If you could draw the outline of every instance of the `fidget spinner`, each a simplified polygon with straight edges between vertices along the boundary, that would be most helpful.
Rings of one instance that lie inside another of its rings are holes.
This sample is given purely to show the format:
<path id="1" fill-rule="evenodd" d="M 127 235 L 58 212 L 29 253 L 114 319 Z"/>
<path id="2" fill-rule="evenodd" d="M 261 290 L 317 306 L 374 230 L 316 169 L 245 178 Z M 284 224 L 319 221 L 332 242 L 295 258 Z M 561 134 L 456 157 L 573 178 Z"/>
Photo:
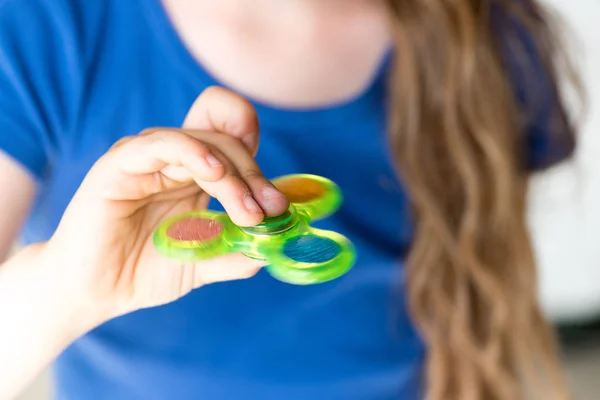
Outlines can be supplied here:
<path id="1" fill-rule="evenodd" d="M 328 179 L 313 175 L 302 174 L 285 176 L 275 179 L 272 183 L 290 200 L 290 208 L 280 216 L 265 218 L 261 224 L 250 227 L 241 227 L 234 224 L 226 213 L 204 210 L 194 211 L 174 217 L 161 224 L 154 236 L 154 243 L 158 251 L 166 257 L 192 262 L 231 253 L 242 253 L 249 257 L 265 261 L 266 269 L 274 278 L 290 284 L 305 285 L 326 282 L 342 276 L 353 266 L 356 256 L 352 243 L 344 236 L 336 232 L 318 229 L 311 226 L 311 222 L 322 219 L 337 211 L 342 201 L 342 196 L 339 187 Z"/>

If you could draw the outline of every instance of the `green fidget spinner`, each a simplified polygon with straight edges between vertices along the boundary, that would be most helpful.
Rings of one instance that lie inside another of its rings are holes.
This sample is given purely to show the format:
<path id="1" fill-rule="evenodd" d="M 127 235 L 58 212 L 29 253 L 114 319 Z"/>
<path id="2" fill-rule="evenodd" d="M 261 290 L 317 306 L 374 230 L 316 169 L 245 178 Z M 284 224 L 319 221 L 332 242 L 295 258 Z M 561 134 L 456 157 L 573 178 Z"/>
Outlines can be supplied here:
<path id="1" fill-rule="evenodd" d="M 267 218 L 261 224 L 250 227 L 240 227 L 234 224 L 225 213 L 203 210 L 195 211 L 174 217 L 161 224 L 154 236 L 154 243 L 158 251 L 164 256 L 185 261 L 196 261 L 223 255 L 229 253 L 242 253 L 249 257 L 265 261 L 267 271 L 276 279 L 292 284 L 305 285 L 326 282 L 342 276 L 353 266 L 356 256 L 353 244 L 344 236 L 335 232 L 318 229 L 310 226 L 310 222 L 328 217 L 338 209 L 342 201 L 341 191 L 337 185 L 325 178 L 312 175 L 301 174 L 281 177 L 273 181 L 274 185 L 287 196 L 290 202 L 290 208 L 280 216 Z"/>

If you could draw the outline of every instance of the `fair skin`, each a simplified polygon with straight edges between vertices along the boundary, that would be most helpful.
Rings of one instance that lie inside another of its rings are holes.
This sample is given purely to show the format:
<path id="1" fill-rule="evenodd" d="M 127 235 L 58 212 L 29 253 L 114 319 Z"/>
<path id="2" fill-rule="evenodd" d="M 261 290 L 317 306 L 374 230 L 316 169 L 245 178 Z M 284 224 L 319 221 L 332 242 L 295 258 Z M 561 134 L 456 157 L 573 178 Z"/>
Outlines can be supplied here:
<path id="1" fill-rule="evenodd" d="M 217 198 L 238 225 L 258 224 L 265 215 L 277 215 L 287 208 L 287 201 L 262 175 L 253 158 L 259 143 L 259 126 L 252 106 L 240 96 L 223 89 L 209 88 L 198 99 L 189 112 L 182 129 L 151 129 L 118 142 L 92 168 L 69 205 L 57 230 L 49 241 L 27 247 L 0 266 L 0 359 L 0 398 L 9 399 L 17 395 L 31 379 L 76 338 L 108 320 L 125 313 L 174 301 L 202 285 L 253 276 L 262 265 L 239 254 L 194 264 L 183 264 L 160 257 L 152 245 L 152 232 L 167 216 L 206 206 L 208 195 Z M 385 10 L 380 2 L 359 0 L 291 1 L 263 0 L 258 8 L 254 2 L 230 0 L 220 2 L 189 0 L 164 0 L 165 7 L 190 51 L 223 82 L 252 97 L 268 103 L 289 107 L 315 107 L 344 101 L 358 94 L 367 86 L 389 44 Z M 0 197 L 0 255 L 6 255 L 35 195 L 35 181 L 9 157 L 0 154 L 0 186 L 12 195 Z"/>

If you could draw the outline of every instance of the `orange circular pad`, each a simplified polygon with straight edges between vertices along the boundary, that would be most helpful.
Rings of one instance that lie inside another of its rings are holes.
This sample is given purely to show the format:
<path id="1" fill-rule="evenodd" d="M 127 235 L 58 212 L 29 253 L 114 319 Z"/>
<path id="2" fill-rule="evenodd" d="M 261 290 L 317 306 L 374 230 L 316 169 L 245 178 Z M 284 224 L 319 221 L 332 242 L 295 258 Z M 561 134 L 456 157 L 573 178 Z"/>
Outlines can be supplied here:
<path id="1" fill-rule="evenodd" d="M 284 194 L 291 203 L 306 203 L 318 199 L 324 195 L 327 189 L 320 183 L 311 179 L 301 178 L 289 178 L 275 183 L 276 188 Z"/>

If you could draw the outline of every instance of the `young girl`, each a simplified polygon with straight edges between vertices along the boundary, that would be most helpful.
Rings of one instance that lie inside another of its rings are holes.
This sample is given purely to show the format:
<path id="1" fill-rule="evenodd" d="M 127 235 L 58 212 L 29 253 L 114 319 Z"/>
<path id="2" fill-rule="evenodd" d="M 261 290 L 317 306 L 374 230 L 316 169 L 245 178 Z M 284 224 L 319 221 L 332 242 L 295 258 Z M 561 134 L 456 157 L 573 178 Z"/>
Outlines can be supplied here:
<path id="1" fill-rule="evenodd" d="M 535 0 L 287 0 L 0 0 L 0 179 L 1 251 L 6 254 L 18 230 L 26 247 L 0 267 L 0 399 L 11 399 L 45 366 L 54 361 L 56 400 L 339 399 L 520 400 L 531 394 L 537 399 L 566 398 L 550 333 L 537 306 L 534 262 L 524 216 L 527 176 L 572 154 L 573 137 L 556 82 L 559 50 L 545 13 Z M 237 224 L 249 227 L 284 211 L 289 202 L 268 180 L 291 172 L 323 175 L 339 184 L 346 198 L 341 210 L 319 226 L 347 234 L 357 247 L 358 263 L 347 276 L 322 285 L 298 286 L 280 283 L 261 270 L 262 264 L 238 254 L 193 264 L 166 260 L 152 246 L 152 232 L 168 216 L 207 206 L 209 197 L 216 198 Z"/>

